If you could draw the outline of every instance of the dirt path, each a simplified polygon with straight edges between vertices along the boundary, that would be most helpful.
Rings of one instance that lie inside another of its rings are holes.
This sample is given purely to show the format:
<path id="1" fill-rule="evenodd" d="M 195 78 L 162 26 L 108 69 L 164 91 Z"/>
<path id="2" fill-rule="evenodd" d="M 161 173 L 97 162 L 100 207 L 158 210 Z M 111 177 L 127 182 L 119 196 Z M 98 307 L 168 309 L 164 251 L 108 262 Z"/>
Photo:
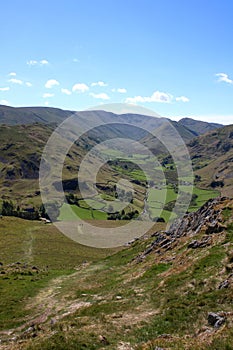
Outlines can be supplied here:
<path id="1" fill-rule="evenodd" d="M 15 341 L 24 337 L 24 335 L 30 328 L 48 324 L 52 324 L 66 316 L 73 313 L 78 309 L 83 307 L 87 307 L 92 303 L 82 301 L 82 300 L 75 298 L 73 293 L 63 289 L 67 282 L 70 280 L 76 279 L 86 275 L 85 269 L 89 269 L 89 264 L 85 264 L 76 272 L 71 275 L 60 276 L 51 280 L 48 286 L 42 289 L 36 296 L 31 298 L 28 302 L 26 309 L 31 316 L 20 326 L 16 328 L 7 330 L 0 332 L 2 344 L 0 341 L 0 349 L 14 349 L 10 343 L 7 345 L 8 342 L 13 340 Z M 27 245 L 24 258 L 26 257 L 28 263 L 32 258 L 32 254 L 33 232 L 29 232 L 31 239 L 26 241 Z"/>
<path id="2" fill-rule="evenodd" d="M 25 240 L 22 243 L 22 244 L 24 252 L 23 260 L 27 263 L 30 264 L 32 264 L 33 260 L 33 244 L 34 238 L 33 231 L 37 230 L 36 229 L 30 228 L 28 230 L 27 228 Z"/>

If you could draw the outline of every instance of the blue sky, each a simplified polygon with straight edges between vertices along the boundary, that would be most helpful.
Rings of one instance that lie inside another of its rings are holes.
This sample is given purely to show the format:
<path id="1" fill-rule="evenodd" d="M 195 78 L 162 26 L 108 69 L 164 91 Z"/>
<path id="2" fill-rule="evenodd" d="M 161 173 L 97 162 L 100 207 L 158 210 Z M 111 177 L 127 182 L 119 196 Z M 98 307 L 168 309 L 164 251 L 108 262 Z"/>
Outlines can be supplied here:
<path id="1" fill-rule="evenodd" d="M 127 102 L 142 105 L 172 119 L 178 119 L 185 116 L 228 124 L 233 122 L 233 26 L 232 22 L 233 0 L 162 0 L 72 0 L 48 1 L 8 0 L 0 3 L 1 21 L 0 40 L 1 44 L 0 71 L 0 103 L 15 106 L 51 106 L 74 110 L 80 110 L 103 103 Z"/>

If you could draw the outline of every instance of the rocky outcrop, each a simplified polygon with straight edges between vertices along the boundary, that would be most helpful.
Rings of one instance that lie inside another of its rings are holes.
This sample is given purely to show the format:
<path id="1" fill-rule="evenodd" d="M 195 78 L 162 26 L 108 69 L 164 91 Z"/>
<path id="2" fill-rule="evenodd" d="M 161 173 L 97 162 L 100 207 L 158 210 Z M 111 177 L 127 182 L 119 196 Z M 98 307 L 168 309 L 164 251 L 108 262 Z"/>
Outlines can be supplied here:
<path id="1" fill-rule="evenodd" d="M 211 244 L 211 237 L 207 236 L 208 237 L 203 237 L 202 240 L 198 241 L 199 240 L 195 240 L 191 241 L 188 245 L 188 248 L 196 249 L 199 248 L 203 248 Z"/>
<path id="2" fill-rule="evenodd" d="M 225 316 L 223 316 L 218 313 L 209 312 L 208 315 L 208 324 L 216 328 L 218 328 L 222 326 L 225 322 L 226 320 Z"/>
<path id="3" fill-rule="evenodd" d="M 154 251 L 158 253 L 162 251 L 166 251 L 173 248 L 176 244 L 178 239 L 182 237 L 187 236 L 191 237 L 196 235 L 201 232 L 206 235 L 199 241 L 195 240 L 189 243 L 188 248 L 194 249 L 201 248 L 205 247 L 211 244 L 211 235 L 217 233 L 222 232 L 226 227 L 222 223 L 222 215 L 221 215 L 224 202 L 228 202 L 226 197 L 216 197 L 218 198 L 208 200 L 197 212 L 188 213 L 182 218 L 175 220 L 171 226 L 168 231 L 164 231 L 156 232 L 151 236 L 156 238 L 146 249 L 143 253 L 137 256 L 135 260 L 139 262 L 143 261 L 147 255 Z"/>
<path id="4" fill-rule="evenodd" d="M 221 224 L 222 220 L 221 215 L 222 210 L 217 208 L 218 205 L 226 201 L 228 199 L 225 197 L 218 197 L 214 199 L 211 199 L 204 204 L 198 211 L 192 213 L 186 214 L 183 218 L 176 220 L 171 226 L 168 232 L 169 235 L 173 237 L 179 237 L 187 235 L 192 236 L 198 234 L 201 230 L 205 229 L 206 234 L 217 233 L 215 232 L 220 232 L 225 228 Z"/>

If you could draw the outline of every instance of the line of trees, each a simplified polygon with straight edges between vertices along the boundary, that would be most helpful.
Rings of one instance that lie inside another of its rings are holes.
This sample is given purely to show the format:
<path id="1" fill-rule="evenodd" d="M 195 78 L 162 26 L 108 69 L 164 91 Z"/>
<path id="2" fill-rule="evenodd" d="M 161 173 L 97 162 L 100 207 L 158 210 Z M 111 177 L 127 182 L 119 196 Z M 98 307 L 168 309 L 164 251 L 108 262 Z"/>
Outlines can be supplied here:
<path id="1" fill-rule="evenodd" d="M 37 209 L 33 207 L 31 208 L 22 209 L 18 206 L 19 205 L 15 206 L 12 201 L 3 200 L 2 205 L 0 209 L 0 214 L 3 216 L 11 216 L 18 217 L 23 219 L 32 220 L 37 220 L 41 218 L 45 218 L 50 220 L 55 221 L 59 215 L 59 207 L 55 204 L 57 203 L 50 203 L 46 204 L 46 209 L 43 204 Z"/>
<path id="2" fill-rule="evenodd" d="M 139 214 L 138 210 L 133 210 L 129 212 L 126 213 L 124 209 L 122 211 L 114 213 L 109 213 L 107 219 L 110 220 L 129 220 L 137 218 L 139 215 Z"/>
<path id="3" fill-rule="evenodd" d="M 29 220 L 37 220 L 41 217 L 40 216 L 39 210 L 37 210 L 34 208 L 30 208 L 26 210 L 21 210 L 19 206 L 15 207 L 12 201 L 8 201 L 4 200 L 2 203 L 1 214 L 3 216 L 13 216 L 18 217 Z"/>

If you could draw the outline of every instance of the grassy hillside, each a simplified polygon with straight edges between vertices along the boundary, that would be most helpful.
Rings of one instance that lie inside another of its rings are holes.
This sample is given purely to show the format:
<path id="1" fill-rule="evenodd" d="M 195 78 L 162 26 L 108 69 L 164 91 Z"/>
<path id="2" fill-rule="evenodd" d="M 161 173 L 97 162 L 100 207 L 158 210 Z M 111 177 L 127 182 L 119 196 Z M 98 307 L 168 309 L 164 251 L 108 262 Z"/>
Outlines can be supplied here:
<path id="1" fill-rule="evenodd" d="M 28 317 L 28 310 L 23 308 L 26 306 L 25 300 L 35 295 L 39 290 L 47 285 L 50 280 L 61 275 L 73 273 L 75 269 L 90 261 L 96 261 L 112 253 L 117 250 L 104 249 L 95 249 L 81 245 L 69 239 L 58 231 L 55 226 L 37 221 L 28 221 L 12 217 L 1 217 L 0 238 L 0 288 L 1 292 L 0 305 L 0 329 L 14 327 L 21 323 L 23 317 Z"/>
<path id="2" fill-rule="evenodd" d="M 4 125 L 0 125 L 0 148 L 1 152 L 0 161 L 0 176 L 1 198 L 7 200 L 13 200 L 16 205 L 24 206 L 39 206 L 41 203 L 38 180 L 39 176 L 40 159 L 45 145 L 49 137 L 53 131 L 53 127 L 46 125 L 36 123 L 31 125 L 18 125 L 14 126 Z M 88 150 L 84 145 L 92 146 L 94 141 L 85 136 L 78 144 L 74 144 L 67 155 L 63 171 L 63 180 L 70 180 L 77 178 L 78 170 L 81 161 Z M 113 172 L 107 164 L 102 166 L 100 173 L 102 183 L 111 180 Z M 96 162 L 95 156 L 91 161 Z"/>
<path id="3" fill-rule="evenodd" d="M 34 280 L 39 279 L 43 271 L 29 277 L 22 274 L 22 268 L 17 271 L 14 265 L 0 267 L 5 273 L 1 275 L 6 287 L 11 285 L 21 295 L 17 301 L 17 293 L 13 302 L 11 294 L 5 293 L 4 308 L 8 308 L 9 312 L 0 314 L 4 323 L 1 339 L 4 349 L 19 349 L 35 350 L 62 349 L 66 350 L 99 349 L 120 350 L 125 349 L 138 350 L 167 349 L 204 350 L 217 349 L 221 350 L 232 349 L 233 334 L 232 329 L 233 322 L 232 305 L 232 248 L 233 234 L 232 226 L 233 208 L 233 200 L 219 199 L 208 203 L 195 214 L 188 214 L 182 222 L 177 222 L 167 233 L 159 231 L 137 240 L 127 248 L 97 262 L 80 265 L 75 273 L 57 277 L 52 280 L 44 280 L 39 287 Z M 23 295 L 20 287 L 30 285 L 36 286 L 31 293 L 24 295 L 23 303 L 19 303 Z M 221 322 L 216 326 L 208 313 L 216 313 Z M 8 326 L 17 328 L 7 331 Z M 3 249 L 9 249 L 7 245 L 3 244 Z M 12 254 L 12 262 L 17 258 Z M 52 254 L 51 260 L 57 257 Z M 14 301 L 14 308 L 10 307 Z"/>
<path id="4" fill-rule="evenodd" d="M 21 107 L 15 108 L 7 106 L 0 105 L 0 124 L 15 125 L 32 124 L 36 122 L 46 124 L 56 124 L 60 123 L 72 114 L 72 112 L 63 110 L 57 108 L 45 107 Z"/>
<path id="5" fill-rule="evenodd" d="M 224 195 L 233 196 L 233 124 L 225 127 L 217 129 L 195 139 L 191 141 L 188 145 L 194 168 L 195 174 L 199 176 L 200 182 L 198 183 L 206 188 L 214 188 L 220 191 Z"/>
<path id="6" fill-rule="evenodd" d="M 210 123 L 197 120 L 189 118 L 183 118 L 177 122 L 193 132 L 198 136 L 199 135 L 204 134 L 212 130 L 223 127 L 223 125 L 216 123 Z"/>

